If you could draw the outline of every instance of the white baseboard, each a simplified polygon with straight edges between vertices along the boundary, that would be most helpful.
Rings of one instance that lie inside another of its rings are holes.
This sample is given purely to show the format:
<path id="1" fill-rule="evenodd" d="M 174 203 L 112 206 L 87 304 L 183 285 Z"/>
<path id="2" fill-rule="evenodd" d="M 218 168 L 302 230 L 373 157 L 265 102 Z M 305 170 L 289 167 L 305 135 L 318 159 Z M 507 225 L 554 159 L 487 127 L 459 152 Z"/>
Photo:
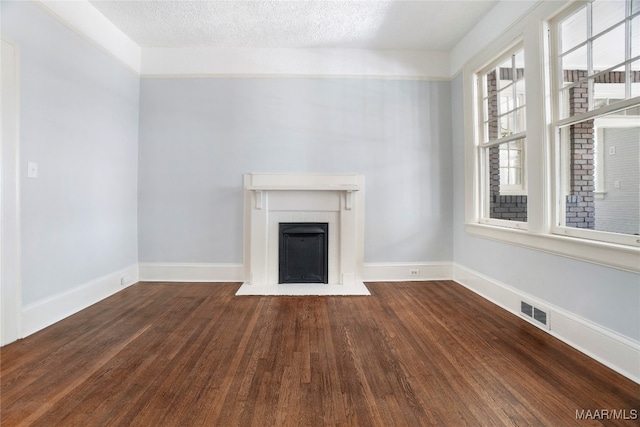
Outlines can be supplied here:
<path id="1" fill-rule="evenodd" d="M 130 266 L 98 278 L 74 288 L 24 306 L 22 312 L 22 329 L 21 334 L 23 338 L 49 326 L 98 302 L 137 282 L 138 282 L 138 264 Z M 124 283 L 121 282 L 124 277 Z"/>
<path id="2" fill-rule="evenodd" d="M 188 282 L 245 282 L 243 264 L 177 263 L 139 263 L 140 281 L 165 281 Z M 452 276 L 452 269 L 450 261 L 440 263 L 374 263 L 364 264 L 363 271 L 363 281 L 403 281 L 450 280 Z M 417 270 L 418 274 L 413 276 L 410 270 Z"/>
<path id="3" fill-rule="evenodd" d="M 531 296 L 519 290 L 461 265 L 453 263 L 453 280 L 508 311 L 524 319 L 530 320 L 520 314 L 520 303 L 523 299 L 528 302 L 547 309 L 549 318 L 547 330 L 533 322 L 529 322 L 564 342 L 628 378 L 640 384 L 640 343 L 551 304 Z"/>
<path id="4" fill-rule="evenodd" d="M 198 263 L 139 263 L 140 281 L 196 282 L 244 282 L 244 272 L 242 264 L 220 264 Z"/>
<path id="5" fill-rule="evenodd" d="M 452 264 L 449 262 L 435 262 L 433 263 L 365 263 L 363 267 L 363 281 L 416 281 L 439 280 L 452 280 Z M 412 274 L 412 272 L 417 272 L 417 274 Z"/>

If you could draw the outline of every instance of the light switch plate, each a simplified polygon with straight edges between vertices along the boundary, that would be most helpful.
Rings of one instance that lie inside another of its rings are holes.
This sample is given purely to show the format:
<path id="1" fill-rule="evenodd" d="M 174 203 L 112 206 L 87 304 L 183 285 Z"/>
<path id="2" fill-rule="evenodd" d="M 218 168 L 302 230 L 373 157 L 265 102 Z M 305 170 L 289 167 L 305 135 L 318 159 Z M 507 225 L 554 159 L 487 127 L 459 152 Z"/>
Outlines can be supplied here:
<path id="1" fill-rule="evenodd" d="M 38 176 L 38 164 L 34 162 L 28 162 L 27 167 L 27 177 L 30 178 L 37 178 Z"/>

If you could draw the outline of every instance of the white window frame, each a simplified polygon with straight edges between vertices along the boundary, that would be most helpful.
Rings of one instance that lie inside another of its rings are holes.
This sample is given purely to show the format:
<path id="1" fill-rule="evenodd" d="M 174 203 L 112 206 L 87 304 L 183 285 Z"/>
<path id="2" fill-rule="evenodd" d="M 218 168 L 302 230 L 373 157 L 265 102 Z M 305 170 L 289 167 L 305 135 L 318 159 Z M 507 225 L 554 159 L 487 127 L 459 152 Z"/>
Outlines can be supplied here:
<path id="1" fill-rule="evenodd" d="M 555 140 L 554 129 L 551 125 L 551 105 L 549 51 L 554 49 L 549 44 L 549 21 L 568 7 L 572 7 L 573 2 L 540 2 L 530 10 L 515 24 L 510 26 L 498 37 L 488 44 L 462 67 L 462 84 L 465 146 L 464 150 L 465 162 L 464 178 L 465 182 L 465 231 L 474 236 L 636 273 L 640 273 L 640 248 L 632 246 L 585 239 L 551 233 L 551 227 L 556 189 L 550 184 L 558 179 L 560 171 L 556 170 L 555 155 L 551 142 Z M 526 65 L 529 71 L 527 75 L 527 133 L 528 141 L 525 160 L 527 167 L 528 230 L 517 229 L 481 223 L 479 205 L 481 201 L 478 182 L 480 161 L 476 144 L 478 128 L 476 120 L 475 104 L 477 87 L 475 79 L 476 72 L 484 68 L 495 58 L 520 42 L 524 44 Z"/>
<path id="2" fill-rule="evenodd" d="M 490 210 L 488 174 L 488 162 L 485 158 L 489 148 L 512 142 L 523 140 L 523 146 L 521 152 L 521 185 L 500 185 L 500 195 L 527 195 L 527 168 L 526 164 L 527 136 L 526 130 L 491 140 L 485 137 L 485 123 L 487 112 L 484 105 L 484 101 L 486 94 L 484 76 L 517 53 L 524 50 L 522 40 L 519 40 L 515 43 L 511 44 L 485 66 L 473 74 L 476 84 L 476 109 L 474 115 L 477 128 L 477 138 L 475 142 L 477 154 L 478 168 L 478 174 L 476 187 L 478 194 L 478 223 L 502 227 L 526 230 L 528 226 L 526 221 L 514 221 L 502 219 L 490 218 Z M 524 106 L 516 108 L 515 103 L 512 109 L 507 112 L 511 113 L 522 107 L 527 113 L 527 102 Z M 516 85 L 514 81 L 512 90 L 516 91 Z M 526 92 L 526 71 L 525 73 L 525 94 Z"/>
<path id="3" fill-rule="evenodd" d="M 525 165 L 526 163 L 525 155 L 526 157 L 526 135 L 522 138 L 524 142 L 519 154 L 521 163 L 520 170 L 520 174 L 521 184 L 500 184 L 500 193 L 503 195 L 527 195 L 527 177 Z M 518 167 L 507 167 L 507 169 L 515 169 Z M 509 142 L 514 142 L 518 141 L 517 139 L 508 141 Z M 502 141 L 498 145 L 504 144 L 506 142 Z M 510 149 L 504 150 L 501 149 L 501 151 L 510 151 Z"/>
<path id="4" fill-rule="evenodd" d="M 565 200 L 566 188 L 562 192 L 562 187 L 566 187 L 568 170 L 566 158 L 569 154 L 566 145 L 561 142 L 566 140 L 566 130 L 572 124 L 592 119 L 608 120 L 606 115 L 629 107 L 640 106 L 640 97 L 631 98 L 630 64 L 640 59 L 640 57 L 630 58 L 631 47 L 628 41 L 631 37 L 630 26 L 631 17 L 630 12 L 630 2 L 627 2 L 624 23 L 617 23 L 597 34 L 593 34 L 588 30 L 586 40 L 576 46 L 587 46 L 589 51 L 591 42 L 601 35 L 610 32 L 614 28 L 625 25 L 625 44 L 626 50 L 624 63 L 615 65 L 610 69 L 615 69 L 625 65 L 626 74 L 624 100 L 595 109 L 593 102 L 593 89 L 589 93 L 589 111 L 568 117 L 561 117 L 561 110 L 565 104 L 567 90 L 563 85 L 563 72 L 559 49 L 560 41 L 558 36 L 560 23 L 566 18 L 582 8 L 587 8 L 587 19 L 591 19 L 590 3 L 579 2 L 568 8 L 550 21 L 550 38 L 551 76 L 550 93 L 552 101 L 553 115 L 551 126 L 553 130 L 553 160 L 557 174 L 557 179 L 552 181 L 555 189 L 553 193 L 554 206 L 550 231 L 553 234 L 634 247 L 640 247 L 640 240 L 639 236 L 621 234 L 589 229 L 582 229 L 565 226 Z M 603 72 L 593 73 L 591 55 L 588 55 L 588 73 L 591 78 Z M 602 193 L 595 188 L 593 197 L 601 197 Z"/>

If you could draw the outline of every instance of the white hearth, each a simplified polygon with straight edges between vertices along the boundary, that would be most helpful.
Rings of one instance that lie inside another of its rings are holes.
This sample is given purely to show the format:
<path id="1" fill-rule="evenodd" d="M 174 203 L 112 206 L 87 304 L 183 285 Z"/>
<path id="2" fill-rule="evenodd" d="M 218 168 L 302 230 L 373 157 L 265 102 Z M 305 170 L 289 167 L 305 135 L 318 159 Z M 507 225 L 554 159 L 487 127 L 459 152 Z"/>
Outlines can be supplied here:
<path id="1" fill-rule="evenodd" d="M 370 295 L 362 280 L 364 237 L 364 177 L 356 174 L 245 174 L 244 179 L 244 271 L 245 281 L 236 295 Z M 329 224 L 328 272 L 329 284 L 278 284 L 278 225 L 282 222 L 321 222 Z"/>

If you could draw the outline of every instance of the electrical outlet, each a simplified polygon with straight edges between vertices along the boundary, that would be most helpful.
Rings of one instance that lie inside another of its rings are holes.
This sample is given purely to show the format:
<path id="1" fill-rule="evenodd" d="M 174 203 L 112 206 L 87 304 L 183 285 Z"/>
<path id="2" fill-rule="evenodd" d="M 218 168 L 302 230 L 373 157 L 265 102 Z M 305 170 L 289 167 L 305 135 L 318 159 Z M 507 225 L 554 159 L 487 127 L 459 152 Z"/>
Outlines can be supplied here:
<path id="1" fill-rule="evenodd" d="M 410 269 L 409 272 L 411 276 L 419 276 L 420 271 L 418 270 L 420 269 Z"/>
<path id="2" fill-rule="evenodd" d="M 129 281 L 129 276 L 127 275 L 123 275 L 120 280 L 121 286 L 125 286 Z"/>
<path id="3" fill-rule="evenodd" d="M 616 153 L 616 148 L 615 146 L 611 146 L 610 148 L 609 146 L 609 154 L 611 155 L 615 155 Z"/>

